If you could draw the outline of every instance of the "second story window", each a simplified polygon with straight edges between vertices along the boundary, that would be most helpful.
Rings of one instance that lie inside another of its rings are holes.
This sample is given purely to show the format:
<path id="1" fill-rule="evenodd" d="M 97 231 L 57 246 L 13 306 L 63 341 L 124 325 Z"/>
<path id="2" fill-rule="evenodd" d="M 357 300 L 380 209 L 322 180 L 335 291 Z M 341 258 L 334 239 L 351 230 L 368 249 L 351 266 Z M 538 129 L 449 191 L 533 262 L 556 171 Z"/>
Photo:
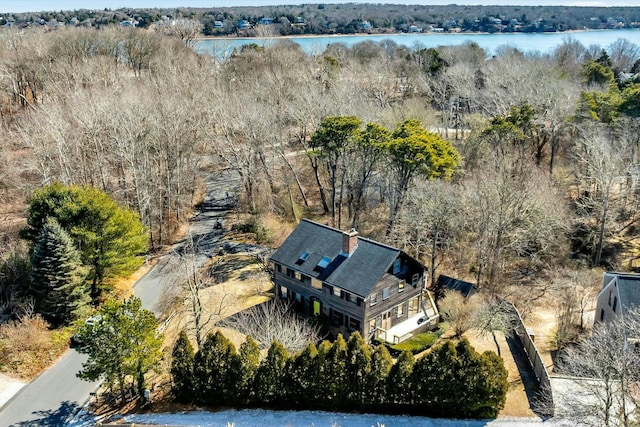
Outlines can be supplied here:
<path id="1" fill-rule="evenodd" d="M 399 293 L 404 291 L 405 287 L 405 283 L 404 281 L 400 281 L 398 284 L 398 291 Z"/>
<path id="2" fill-rule="evenodd" d="M 387 287 L 383 289 L 382 296 L 383 300 L 385 300 L 389 298 L 390 294 L 390 287 Z"/>
<path id="3" fill-rule="evenodd" d="M 335 287 L 333 289 L 333 294 L 338 297 L 342 296 L 341 295 L 341 290 L 339 288 Z"/>
<path id="4" fill-rule="evenodd" d="M 377 304 L 377 293 L 372 293 L 369 298 L 370 300 L 370 306 L 373 306 Z"/>

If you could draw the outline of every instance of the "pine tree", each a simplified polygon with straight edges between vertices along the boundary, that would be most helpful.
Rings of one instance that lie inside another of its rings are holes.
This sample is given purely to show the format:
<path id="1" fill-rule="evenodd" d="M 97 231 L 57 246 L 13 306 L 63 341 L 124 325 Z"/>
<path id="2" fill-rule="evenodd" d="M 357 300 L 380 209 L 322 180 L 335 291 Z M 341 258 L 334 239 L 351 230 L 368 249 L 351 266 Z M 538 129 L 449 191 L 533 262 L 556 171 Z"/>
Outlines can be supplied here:
<path id="1" fill-rule="evenodd" d="M 129 209 L 122 208 L 107 194 L 97 189 L 90 187 L 66 186 L 60 183 L 54 183 L 35 191 L 30 201 L 28 212 L 27 225 L 20 233 L 21 237 L 36 245 L 48 218 L 55 218 L 63 229 L 69 234 L 79 251 L 83 264 L 89 268 L 87 279 L 91 285 L 91 296 L 96 299 L 103 288 L 107 287 L 106 279 L 129 274 L 136 270 L 142 263 L 142 256 L 148 249 L 148 234 L 138 215 Z"/>
<path id="2" fill-rule="evenodd" d="M 371 352 L 369 347 L 365 342 L 361 335 L 357 331 L 352 333 L 347 344 L 346 376 L 344 385 L 346 388 L 347 398 L 345 402 L 348 407 L 362 407 L 366 401 L 366 396 L 367 380 L 371 370 Z"/>
<path id="3" fill-rule="evenodd" d="M 246 404 L 251 403 L 254 398 L 252 392 L 253 386 L 252 386 L 255 375 L 260 362 L 260 350 L 258 344 L 251 336 L 247 336 L 245 342 L 241 344 L 239 349 L 240 365 L 240 370 L 238 378 L 238 387 L 237 385 L 238 400 Z"/>
<path id="4" fill-rule="evenodd" d="M 185 331 L 182 331 L 179 336 L 173 348 L 171 365 L 172 391 L 176 401 L 184 403 L 191 403 L 194 399 L 194 350 L 189 340 Z"/>
<path id="5" fill-rule="evenodd" d="M 336 409 L 343 405 L 346 399 L 346 389 L 345 385 L 347 357 L 347 347 L 343 337 L 340 333 L 325 356 L 324 363 L 324 383 L 323 392 L 329 409 Z"/>
<path id="6" fill-rule="evenodd" d="M 412 353 L 406 350 L 401 353 L 396 362 L 392 367 L 386 380 L 387 386 L 387 398 L 390 406 L 404 406 L 411 403 L 411 392 L 412 388 L 411 381 L 411 375 L 415 361 Z"/>
<path id="7" fill-rule="evenodd" d="M 312 409 L 317 406 L 316 385 L 319 378 L 317 360 L 318 351 L 314 343 L 309 343 L 305 349 L 294 357 L 290 357 L 285 370 L 289 373 L 285 378 L 285 386 L 288 395 L 287 400 L 292 408 L 307 408 Z"/>
<path id="8" fill-rule="evenodd" d="M 241 362 L 233 344 L 219 331 L 215 333 L 210 333 L 200 349 L 195 355 L 194 364 L 195 388 L 197 392 L 196 401 L 203 404 L 216 405 L 222 405 L 235 403 L 234 399 L 236 395 L 237 385 Z"/>
<path id="9" fill-rule="evenodd" d="M 367 387 L 368 401 L 373 408 L 377 405 L 385 403 L 386 399 L 386 381 L 393 363 L 392 359 L 388 351 L 384 345 L 378 345 L 372 353 L 371 368 L 369 375 L 367 377 Z"/>
<path id="10" fill-rule="evenodd" d="M 274 341 L 268 351 L 266 358 L 262 360 L 257 370 L 254 383 L 255 389 L 256 400 L 268 406 L 281 407 L 285 405 L 285 398 L 286 394 L 284 388 L 286 372 L 285 367 L 287 363 L 288 357 L 287 351 L 281 343 Z"/>
<path id="11" fill-rule="evenodd" d="M 55 219 L 50 218 L 43 226 L 42 233 L 33 253 L 32 259 L 31 290 L 35 299 L 36 309 L 49 322 L 54 326 L 69 324 L 79 317 L 84 314 L 89 304 L 89 297 L 83 282 L 87 272 L 81 265 L 80 255 L 74 246 L 72 239 L 58 223 Z"/>

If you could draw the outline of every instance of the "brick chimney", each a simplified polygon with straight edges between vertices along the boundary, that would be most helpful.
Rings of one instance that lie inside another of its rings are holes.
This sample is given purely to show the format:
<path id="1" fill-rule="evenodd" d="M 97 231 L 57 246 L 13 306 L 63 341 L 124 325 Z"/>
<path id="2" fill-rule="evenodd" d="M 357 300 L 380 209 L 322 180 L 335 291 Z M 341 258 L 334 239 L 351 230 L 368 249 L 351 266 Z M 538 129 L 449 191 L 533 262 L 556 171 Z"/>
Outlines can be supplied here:
<path id="1" fill-rule="evenodd" d="M 349 256 L 354 252 L 357 247 L 358 243 L 358 232 L 353 228 L 347 232 L 343 232 L 342 237 L 342 252 L 348 256 Z"/>

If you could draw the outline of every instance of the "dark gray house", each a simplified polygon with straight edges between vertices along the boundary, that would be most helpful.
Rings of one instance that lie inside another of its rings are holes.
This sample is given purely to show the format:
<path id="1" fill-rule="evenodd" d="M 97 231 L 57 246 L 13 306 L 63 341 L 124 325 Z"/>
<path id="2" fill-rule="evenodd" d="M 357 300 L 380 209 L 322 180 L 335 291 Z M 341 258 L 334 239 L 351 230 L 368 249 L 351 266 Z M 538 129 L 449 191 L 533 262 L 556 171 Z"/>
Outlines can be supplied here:
<path id="1" fill-rule="evenodd" d="M 434 327 L 438 323 L 439 317 L 433 298 L 425 289 L 425 267 L 417 261 L 400 250 L 359 236 L 355 230 L 345 232 L 308 220 L 303 220 L 271 257 L 277 297 L 294 301 L 303 312 L 310 316 L 326 316 L 334 328 L 345 335 L 358 330 L 365 339 L 381 338 L 393 343 L 401 342 L 419 331 Z"/>

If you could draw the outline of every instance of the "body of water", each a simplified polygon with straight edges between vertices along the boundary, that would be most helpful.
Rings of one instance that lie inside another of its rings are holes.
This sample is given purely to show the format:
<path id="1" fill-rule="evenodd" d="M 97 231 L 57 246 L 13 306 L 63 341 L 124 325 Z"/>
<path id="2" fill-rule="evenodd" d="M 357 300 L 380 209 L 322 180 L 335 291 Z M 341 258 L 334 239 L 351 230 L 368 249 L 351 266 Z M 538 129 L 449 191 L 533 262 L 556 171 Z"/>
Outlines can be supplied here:
<path id="1" fill-rule="evenodd" d="M 504 46 L 515 47 L 524 52 L 539 52 L 543 54 L 552 53 L 555 48 L 562 44 L 566 37 L 571 37 L 588 47 L 594 45 L 606 48 L 620 38 L 625 39 L 640 46 L 640 29 L 627 29 L 625 30 L 605 30 L 574 32 L 540 33 L 507 33 L 485 34 L 455 33 L 421 33 L 374 35 L 339 36 L 287 37 L 287 39 L 296 42 L 309 54 L 321 53 L 331 43 L 343 43 L 348 46 L 364 41 L 373 41 L 377 42 L 387 39 L 410 48 L 420 46 L 428 48 L 442 46 L 460 45 L 469 42 L 476 43 L 490 55 L 494 54 L 499 47 Z M 253 43 L 260 45 L 267 43 L 274 43 L 279 39 L 247 38 L 203 39 L 196 44 L 196 50 L 201 53 L 207 53 L 222 56 L 243 45 Z"/>

